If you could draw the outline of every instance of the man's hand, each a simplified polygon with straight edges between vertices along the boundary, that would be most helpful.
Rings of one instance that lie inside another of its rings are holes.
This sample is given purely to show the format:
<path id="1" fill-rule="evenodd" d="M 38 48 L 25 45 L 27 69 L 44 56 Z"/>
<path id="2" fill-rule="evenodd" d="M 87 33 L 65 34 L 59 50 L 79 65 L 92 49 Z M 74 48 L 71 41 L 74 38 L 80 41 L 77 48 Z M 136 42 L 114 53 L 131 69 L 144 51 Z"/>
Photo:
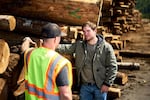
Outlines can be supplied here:
<path id="1" fill-rule="evenodd" d="M 102 85 L 101 90 L 102 93 L 107 92 L 108 92 L 109 88 L 108 86 L 104 85 Z"/>
<path id="2" fill-rule="evenodd" d="M 59 88 L 58 86 L 60 93 L 60 100 L 72 100 L 72 92 L 69 86 L 60 86 Z"/>
<path id="3" fill-rule="evenodd" d="M 28 49 L 30 48 L 30 44 L 34 45 L 34 47 L 37 47 L 37 44 L 35 42 L 34 43 L 30 37 L 25 37 L 23 40 L 23 42 L 21 46 L 21 51 L 24 52 Z"/>
<path id="4" fill-rule="evenodd" d="M 33 40 L 29 37 L 25 37 L 23 40 L 23 41 L 27 41 L 35 46 L 36 46 L 36 43 L 32 41 Z"/>

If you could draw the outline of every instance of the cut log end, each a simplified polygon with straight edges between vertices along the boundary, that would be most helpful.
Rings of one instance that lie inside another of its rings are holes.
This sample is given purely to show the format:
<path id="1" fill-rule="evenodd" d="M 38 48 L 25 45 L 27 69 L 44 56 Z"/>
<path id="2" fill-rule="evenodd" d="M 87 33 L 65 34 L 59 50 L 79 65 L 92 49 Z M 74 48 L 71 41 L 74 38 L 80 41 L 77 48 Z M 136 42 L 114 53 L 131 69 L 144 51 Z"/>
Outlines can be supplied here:
<path id="1" fill-rule="evenodd" d="M 16 20 L 14 16 L 9 16 L 9 21 L 10 27 L 9 25 L 10 31 L 13 31 L 15 29 L 16 25 Z"/>
<path id="2" fill-rule="evenodd" d="M 16 20 L 14 16 L 8 15 L 0 15 L 0 29 L 9 31 L 13 31 L 15 29 L 16 25 Z"/>
<path id="3" fill-rule="evenodd" d="M 0 49 L 1 47 L 0 54 L 0 73 L 1 75 L 4 71 L 5 73 L 5 71 L 8 66 L 9 62 L 10 52 L 8 44 L 2 39 L 0 39 Z"/>

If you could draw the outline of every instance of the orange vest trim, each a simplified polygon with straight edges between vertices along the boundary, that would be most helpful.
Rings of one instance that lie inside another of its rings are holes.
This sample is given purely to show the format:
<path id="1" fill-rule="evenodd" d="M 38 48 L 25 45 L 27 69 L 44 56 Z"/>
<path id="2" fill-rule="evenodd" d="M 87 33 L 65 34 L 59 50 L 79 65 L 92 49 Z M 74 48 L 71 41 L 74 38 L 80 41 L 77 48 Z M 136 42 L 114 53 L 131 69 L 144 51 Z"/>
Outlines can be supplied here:
<path id="1" fill-rule="evenodd" d="M 57 53 L 51 60 L 48 66 L 48 69 L 46 73 L 46 77 L 44 85 L 44 88 L 47 88 L 47 85 L 49 81 L 49 75 L 48 75 L 53 63 L 54 63 L 54 60 L 58 57 Z M 52 83 L 52 89 L 54 88 L 54 83 Z M 52 91 L 54 90 L 50 90 Z M 45 92 L 46 92 L 46 91 L 45 90 Z"/>

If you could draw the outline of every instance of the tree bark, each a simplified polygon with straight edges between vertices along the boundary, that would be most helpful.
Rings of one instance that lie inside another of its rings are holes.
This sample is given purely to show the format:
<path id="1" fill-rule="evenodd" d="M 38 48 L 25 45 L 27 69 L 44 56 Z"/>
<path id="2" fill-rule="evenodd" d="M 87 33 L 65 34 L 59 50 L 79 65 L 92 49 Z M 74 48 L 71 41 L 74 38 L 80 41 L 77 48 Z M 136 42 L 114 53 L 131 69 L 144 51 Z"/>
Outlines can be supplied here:
<path id="1" fill-rule="evenodd" d="M 2 0 L 0 6 L 0 13 L 2 13 L 14 15 L 22 17 L 32 18 L 36 19 L 40 19 L 57 23 L 62 23 L 70 25 L 81 25 L 87 21 L 91 21 L 95 23 L 97 22 L 98 17 L 99 7 L 96 3 L 92 3 L 80 2 L 66 0 L 62 1 L 63 0 L 14 0 Z"/>

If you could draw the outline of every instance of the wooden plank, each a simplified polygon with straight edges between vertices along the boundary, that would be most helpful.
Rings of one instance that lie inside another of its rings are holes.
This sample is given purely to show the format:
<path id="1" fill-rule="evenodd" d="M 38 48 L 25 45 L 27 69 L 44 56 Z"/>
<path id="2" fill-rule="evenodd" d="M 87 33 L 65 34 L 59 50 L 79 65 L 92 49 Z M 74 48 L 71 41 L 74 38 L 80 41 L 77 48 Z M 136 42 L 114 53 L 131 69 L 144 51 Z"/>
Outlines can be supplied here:
<path id="1" fill-rule="evenodd" d="M 127 74 L 121 72 L 117 72 L 117 74 L 116 78 L 114 82 L 115 84 L 124 85 L 128 82 L 128 78 Z"/>
<path id="2" fill-rule="evenodd" d="M 118 68 L 118 69 L 122 69 L 133 70 L 140 70 L 140 64 L 139 63 L 129 62 L 117 62 Z"/>
<path id="3" fill-rule="evenodd" d="M 103 23 L 110 22 L 111 22 L 111 17 L 102 17 L 101 20 Z"/>
<path id="4" fill-rule="evenodd" d="M 118 49 L 119 50 L 123 49 L 123 45 L 122 41 L 118 40 L 113 40 L 111 41 L 111 45 L 112 45 L 114 49 Z"/>
<path id="5" fill-rule="evenodd" d="M 132 57 L 139 57 L 150 58 L 150 52 L 142 52 L 131 50 L 123 50 L 119 51 L 119 52 L 121 56 Z"/>
<path id="6" fill-rule="evenodd" d="M 121 89 L 117 88 L 110 87 L 108 93 L 108 98 L 112 98 L 110 100 L 117 98 L 119 98 L 121 95 Z"/>
<path id="7" fill-rule="evenodd" d="M 117 58 L 117 62 L 122 62 L 122 58 L 123 60 L 122 56 L 118 56 Z"/>
<path id="8" fill-rule="evenodd" d="M 113 35 L 111 34 L 106 34 L 108 33 L 102 35 L 104 36 L 104 37 L 107 42 L 111 43 L 111 42 L 113 39 Z"/>
<path id="9" fill-rule="evenodd" d="M 73 94 L 72 96 L 73 100 L 81 100 L 79 98 L 79 94 Z"/>
<path id="10" fill-rule="evenodd" d="M 129 8 L 129 5 L 122 5 L 121 3 L 120 7 L 125 8 Z"/>
<path id="11" fill-rule="evenodd" d="M 16 20 L 14 16 L 8 15 L 0 15 L 0 30 L 13 31 L 15 29 L 16 25 Z"/>

